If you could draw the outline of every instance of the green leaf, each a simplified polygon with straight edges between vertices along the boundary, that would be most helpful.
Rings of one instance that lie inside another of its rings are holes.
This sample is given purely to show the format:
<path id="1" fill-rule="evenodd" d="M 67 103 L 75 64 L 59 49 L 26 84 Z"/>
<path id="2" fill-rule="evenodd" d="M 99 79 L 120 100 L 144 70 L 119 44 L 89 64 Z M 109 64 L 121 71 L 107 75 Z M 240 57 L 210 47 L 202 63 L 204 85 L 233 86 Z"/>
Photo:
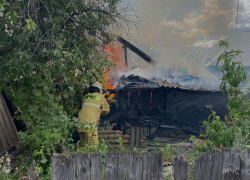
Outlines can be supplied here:
<path id="1" fill-rule="evenodd" d="M 0 12 L 6 11 L 5 10 L 4 5 L 0 3 Z"/>
<path id="2" fill-rule="evenodd" d="M 67 93 L 63 93 L 64 98 L 67 99 L 69 98 L 69 94 Z"/>
<path id="3" fill-rule="evenodd" d="M 27 24 L 25 28 L 29 31 L 31 31 L 31 32 L 35 31 L 35 30 L 37 26 L 33 20 L 29 19 L 25 19 L 26 23 Z"/>
<path id="4" fill-rule="evenodd" d="M 45 157 L 40 161 L 40 162 L 44 164 L 48 161 Z"/>
<path id="5" fill-rule="evenodd" d="M 37 96 L 41 96 L 41 94 L 42 94 L 40 90 L 34 89 L 33 92 L 34 95 Z"/>

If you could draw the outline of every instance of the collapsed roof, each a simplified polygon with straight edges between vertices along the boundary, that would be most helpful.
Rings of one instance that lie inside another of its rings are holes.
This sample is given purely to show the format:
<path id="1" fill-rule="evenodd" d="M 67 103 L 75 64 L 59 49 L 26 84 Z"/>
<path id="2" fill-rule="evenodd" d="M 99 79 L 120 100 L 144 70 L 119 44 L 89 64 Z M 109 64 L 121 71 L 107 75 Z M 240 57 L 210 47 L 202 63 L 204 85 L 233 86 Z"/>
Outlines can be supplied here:
<path id="1" fill-rule="evenodd" d="M 186 81 L 185 85 L 181 84 L 180 83 L 166 80 L 156 79 L 157 78 L 151 79 L 147 79 L 143 77 L 136 75 L 133 74 L 126 77 L 124 75 L 119 78 L 115 79 L 116 83 L 115 90 L 118 91 L 124 88 L 137 90 L 143 89 L 147 89 L 166 88 L 177 88 L 185 90 L 200 91 L 206 91 L 215 92 L 219 92 L 219 88 L 210 88 L 202 86 L 189 85 L 188 81 L 197 81 L 197 82 L 201 79 L 192 76 L 188 76 L 188 78 L 182 77 L 179 78 L 183 78 L 183 81 Z"/>
<path id="2" fill-rule="evenodd" d="M 116 80 L 117 84 L 115 88 L 116 94 L 115 98 L 116 102 L 110 104 L 111 110 L 110 115 L 103 117 L 101 123 L 108 119 L 111 123 L 115 122 L 119 125 L 124 124 L 125 121 L 133 126 L 144 127 L 158 127 L 157 134 L 156 136 L 165 136 L 164 134 L 166 129 L 181 129 L 189 133 L 197 134 L 202 125 L 202 122 L 207 119 L 211 112 L 205 107 L 210 104 L 221 118 L 222 120 L 227 113 L 227 96 L 220 92 L 202 87 L 190 86 L 183 86 L 177 83 L 169 83 L 166 81 L 155 79 L 150 80 L 136 75 L 131 75 L 127 77 L 123 76 Z"/>
<path id="3" fill-rule="evenodd" d="M 179 77 L 174 76 L 169 72 L 165 72 L 164 76 L 166 77 L 162 78 L 155 78 L 147 79 L 143 77 L 137 75 L 131 74 L 125 78 L 125 74 L 120 77 L 113 77 L 115 84 L 113 84 L 115 88 L 116 91 L 121 89 L 125 87 L 131 89 L 144 89 L 167 88 L 176 88 L 188 90 L 201 91 L 210 91 L 214 92 L 219 91 L 219 86 L 220 85 L 216 84 L 216 87 L 210 87 L 209 84 L 211 83 L 204 83 L 204 80 L 201 79 L 185 73 L 185 71 L 183 76 L 177 76 Z M 143 62 L 147 62 L 147 64 L 153 67 L 152 64 L 156 64 L 155 63 L 150 56 L 149 56 L 131 43 L 119 36 L 118 35 L 117 40 L 123 45 L 125 56 L 125 65 L 128 66 L 127 57 L 127 51 L 126 49 L 128 48 L 140 57 L 146 61 L 140 61 L 140 65 Z"/>

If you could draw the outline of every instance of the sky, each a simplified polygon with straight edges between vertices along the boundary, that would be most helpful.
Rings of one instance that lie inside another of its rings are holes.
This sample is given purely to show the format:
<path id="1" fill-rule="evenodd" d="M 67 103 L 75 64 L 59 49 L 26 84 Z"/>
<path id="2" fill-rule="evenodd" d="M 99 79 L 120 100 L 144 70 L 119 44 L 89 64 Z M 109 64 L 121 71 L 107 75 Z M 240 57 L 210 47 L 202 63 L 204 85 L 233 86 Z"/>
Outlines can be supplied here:
<path id="1" fill-rule="evenodd" d="M 235 29 L 237 0 L 122 0 L 123 3 L 129 3 L 130 7 L 139 12 L 138 15 L 144 17 L 143 21 L 140 24 L 140 31 L 135 30 L 131 30 L 132 37 L 132 41 L 143 50 L 147 52 L 156 60 L 161 61 L 162 57 L 185 58 L 187 59 L 204 50 L 212 46 L 220 40 L 235 33 Z M 239 0 L 238 30 L 243 31 L 250 30 L 250 0 Z"/>

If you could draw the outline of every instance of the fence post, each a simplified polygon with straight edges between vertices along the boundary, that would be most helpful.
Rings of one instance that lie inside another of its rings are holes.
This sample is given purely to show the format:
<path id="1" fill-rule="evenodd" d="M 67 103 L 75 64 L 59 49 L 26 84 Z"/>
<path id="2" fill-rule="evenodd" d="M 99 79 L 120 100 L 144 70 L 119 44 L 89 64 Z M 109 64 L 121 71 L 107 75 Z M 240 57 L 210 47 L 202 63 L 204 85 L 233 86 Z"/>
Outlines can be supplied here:
<path id="1" fill-rule="evenodd" d="M 135 130 L 136 134 L 135 132 L 135 145 L 136 147 L 140 147 L 141 145 L 141 127 L 136 127 Z"/>
<path id="2" fill-rule="evenodd" d="M 116 180 L 119 178 L 117 177 L 118 165 L 119 165 L 117 161 L 118 161 L 118 158 L 116 153 L 114 152 L 108 152 L 107 154 L 106 152 L 105 159 L 105 180 Z"/>
<path id="3" fill-rule="evenodd" d="M 130 141 L 130 146 L 133 147 L 135 146 L 135 127 L 133 127 L 131 128 Z"/>
<path id="4" fill-rule="evenodd" d="M 121 152 L 109 152 L 111 153 L 107 153 L 105 157 L 105 180 L 124 180 L 125 170 L 125 153 Z"/>
<path id="5" fill-rule="evenodd" d="M 195 163 L 194 174 L 194 180 L 225 180 L 232 179 L 239 180 L 244 176 L 240 175 L 242 174 L 241 163 L 241 154 L 239 150 L 227 149 L 223 149 L 222 153 L 218 151 L 214 153 L 210 152 L 207 152 L 203 154 L 197 159 Z"/>
<path id="6" fill-rule="evenodd" d="M 163 153 L 161 152 L 147 152 L 142 154 L 142 180 L 162 180 L 164 179 L 163 174 Z"/>
<path id="7" fill-rule="evenodd" d="M 223 156 L 222 173 L 222 180 L 234 179 L 236 180 L 240 179 L 240 178 L 241 172 L 240 174 L 241 168 L 241 155 L 240 151 L 236 149 L 237 150 L 229 149 L 223 149 Z"/>
<path id="8" fill-rule="evenodd" d="M 186 157 L 183 155 L 179 155 L 181 156 L 176 156 L 174 159 L 174 163 L 173 167 L 174 173 L 173 172 L 174 178 L 176 180 L 187 180 L 187 163 L 188 165 Z"/>
<path id="9" fill-rule="evenodd" d="M 52 180 L 75 180 L 75 159 L 73 155 L 58 154 L 54 154 L 53 156 L 52 165 Z"/>
<path id="10" fill-rule="evenodd" d="M 141 180 L 141 157 L 139 152 L 127 152 L 126 163 L 126 180 Z"/>
<path id="11" fill-rule="evenodd" d="M 160 180 L 164 180 L 163 169 L 163 152 L 158 152 L 157 155 L 157 165 L 158 169 L 157 167 L 158 171 L 158 179 Z"/>
<path id="12" fill-rule="evenodd" d="M 246 149 L 243 151 L 242 158 L 242 163 L 241 176 L 241 180 L 249 180 L 250 178 L 250 149 Z"/>
<path id="13" fill-rule="evenodd" d="M 28 170 L 27 175 L 29 179 L 34 180 L 39 180 L 39 178 L 40 180 L 39 175 L 36 171 L 36 164 L 34 160 L 33 159 L 31 166 Z"/>
<path id="14" fill-rule="evenodd" d="M 77 180 L 90 180 L 90 155 L 87 153 L 78 153 L 77 156 Z"/>
<path id="15" fill-rule="evenodd" d="M 91 158 L 91 180 L 102 180 L 102 154 L 100 153 L 92 153 L 90 154 Z"/>

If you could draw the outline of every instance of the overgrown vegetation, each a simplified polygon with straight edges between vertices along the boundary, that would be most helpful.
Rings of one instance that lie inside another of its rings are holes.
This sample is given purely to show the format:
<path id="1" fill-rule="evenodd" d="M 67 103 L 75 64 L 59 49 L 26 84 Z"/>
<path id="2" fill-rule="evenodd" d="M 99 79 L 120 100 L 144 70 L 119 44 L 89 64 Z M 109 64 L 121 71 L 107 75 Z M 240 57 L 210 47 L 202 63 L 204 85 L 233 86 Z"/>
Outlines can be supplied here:
<path id="1" fill-rule="evenodd" d="M 72 118 L 72 115 L 77 113 L 79 106 L 77 99 L 81 99 L 85 85 L 97 81 L 104 83 L 103 76 L 105 71 L 109 70 L 114 64 L 108 60 L 104 50 L 112 41 L 120 30 L 127 31 L 122 28 L 125 22 L 128 28 L 130 21 L 125 17 L 129 10 L 120 5 L 120 0 L 101 0 L 97 1 L 65 0 L 58 1 L 52 0 L 0 0 L 0 32 L 1 36 L 0 41 L 0 92 L 4 91 L 7 96 L 12 102 L 13 107 L 16 109 L 16 118 L 24 123 L 26 127 L 25 131 L 19 133 L 23 145 L 26 151 L 22 158 L 28 163 L 30 158 L 36 160 L 37 164 L 37 169 L 44 179 L 49 179 L 52 153 L 61 151 L 68 152 L 74 151 L 74 146 L 72 142 L 71 134 L 78 126 L 76 118 Z"/>
<path id="2" fill-rule="evenodd" d="M 240 55 L 243 51 L 237 50 L 227 51 L 229 44 L 225 41 L 220 41 L 219 46 L 224 48 L 224 53 L 220 55 L 217 61 L 217 66 L 220 62 L 223 64 L 221 69 L 222 75 L 223 73 L 220 89 L 223 93 L 227 93 L 228 101 L 227 107 L 229 112 L 224 121 L 217 116 L 215 111 L 213 111 L 212 107 L 208 106 L 212 113 L 204 123 L 206 134 L 201 135 L 206 138 L 206 142 L 197 146 L 197 150 L 200 152 L 205 152 L 209 150 L 213 150 L 217 148 L 227 147 L 228 148 L 238 148 L 243 149 L 249 147 L 250 133 L 250 120 L 249 116 L 250 112 L 250 100 L 249 96 L 250 90 L 249 88 L 244 88 L 244 84 L 247 83 L 245 70 L 241 61 Z"/>
<path id="3" fill-rule="evenodd" d="M 16 111 L 15 118 L 23 122 L 26 127 L 25 131 L 19 132 L 20 137 L 25 150 L 24 154 L 18 157 L 19 166 L 11 176 L 8 155 L 0 160 L 0 179 L 17 179 L 20 173 L 24 175 L 33 159 L 37 164 L 37 170 L 40 174 L 42 179 L 50 179 L 52 154 L 56 152 L 99 152 L 104 153 L 115 150 L 106 139 L 101 139 L 99 149 L 83 148 L 76 147 L 72 142 L 72 133 L 79 125 L 76 118 L 71 118 L 78 112 L 80 104 L 77 99 L 81 99 L 84 91 L 85 85 L 97 81 L 104 83 L 103 77 L 105 72 L 115 64 L 109 61 L 104 49 L 113 41 L 123 22 L 128 25 L 129 21 L 126 17 L 127 10 L 119 6 L 120 0 L 102 0 L 89 2 L 80 0 L 61 0 L 60 2 L 53 0 L 0 0 L 0 91 L 4 91 Z M 220 47 L 224 47 L 224 52 L 218 59 L 217 64 L 223 62 L 222 70 L 223 75 L 220 90 L 228 95 L 228 115 L 223 122 L 210 105 L 211 114 L 204 123 L 207 133 L 203 135 L 206 139 L 205 143 L 197 146 L 199 153 L 223 147 L 238 148 L 244 148 L 249 147 L 250 133 L 250 123 L 249 119 L 250 103 L 249 93 L 250 89 L 242 90 L 242 84 L 246 82 L 245 70 L 239 58 L 242 51 L 237 50 L 227 51 L 228 43 L 220 40 Z M 156 144 L 153 148 L 146 151 L 163 151 L 165 160 L 170 161 L 175 149 L 168 145 L 160 149 L 160 144 Z M 123 140 L 118 137 L 119 151 L 127 151 L 123 146 Z M 190 157 L 190 164 L 194 161 L 196 155 Z M 134 151 L 139 151 L 135 146 Z"/>

